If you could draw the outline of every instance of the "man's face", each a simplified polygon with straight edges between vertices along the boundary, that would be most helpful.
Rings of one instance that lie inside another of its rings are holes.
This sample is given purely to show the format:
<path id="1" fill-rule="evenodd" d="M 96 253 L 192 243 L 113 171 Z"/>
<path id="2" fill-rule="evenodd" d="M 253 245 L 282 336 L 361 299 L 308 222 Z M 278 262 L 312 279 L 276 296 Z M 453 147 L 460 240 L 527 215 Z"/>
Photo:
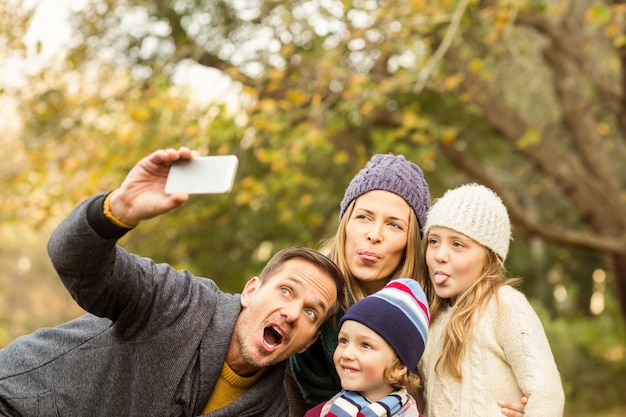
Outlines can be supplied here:
<path id="1" fill-rule="evenodd" d="M 256 367 L 268 366 L 286 359 L 293 354 L 304 351 L 319 336 L 319 329 L 335 303 L 337 289 L 333 279 L 311 263 L 299 258 L 289 260 L 277 271 L 262 282 L 256 277 L 250 280 L 243 291 L 241 301 L 243 308 L 236 325 L 234 341 L 247 364 Z"/>

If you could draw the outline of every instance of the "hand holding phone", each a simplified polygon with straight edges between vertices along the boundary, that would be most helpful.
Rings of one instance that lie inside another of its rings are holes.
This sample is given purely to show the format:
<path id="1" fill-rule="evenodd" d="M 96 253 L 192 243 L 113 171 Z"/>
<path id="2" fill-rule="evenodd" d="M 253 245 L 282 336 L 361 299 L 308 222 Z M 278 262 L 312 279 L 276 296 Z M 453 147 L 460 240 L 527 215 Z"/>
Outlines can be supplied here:
<path id="1" fill-rule="evenodd" d="M 225 155 L 223 156 L 207 156 L 177 161 L 171 166 L 165 186 L 165 192 L 169 194 L 177 193 L 198 194 L 207 194 L 228 193 L 232 188 L 238 164 L 238 158 L 234 155 Z"/>

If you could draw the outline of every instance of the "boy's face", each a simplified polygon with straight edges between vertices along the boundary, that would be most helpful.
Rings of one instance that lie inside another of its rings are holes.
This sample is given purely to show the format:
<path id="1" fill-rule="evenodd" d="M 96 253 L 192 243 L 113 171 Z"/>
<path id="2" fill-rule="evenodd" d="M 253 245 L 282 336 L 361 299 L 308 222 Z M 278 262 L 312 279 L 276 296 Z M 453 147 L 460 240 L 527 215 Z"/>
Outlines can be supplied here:
<path id="1" fill-rule="evenodd" d="M 372 402 L 377 401 L 391 393 L 395 390 L 384 378 L 385 369 L 396 359 L 396 354 L 388 343 L 380 336 L 372 330 L 361 323 L 351 320 L 346 320 L 342 325 L 338 338 L 338 345 L 334 354 L 334 363 L 344 389 L 359 392 Z"/>

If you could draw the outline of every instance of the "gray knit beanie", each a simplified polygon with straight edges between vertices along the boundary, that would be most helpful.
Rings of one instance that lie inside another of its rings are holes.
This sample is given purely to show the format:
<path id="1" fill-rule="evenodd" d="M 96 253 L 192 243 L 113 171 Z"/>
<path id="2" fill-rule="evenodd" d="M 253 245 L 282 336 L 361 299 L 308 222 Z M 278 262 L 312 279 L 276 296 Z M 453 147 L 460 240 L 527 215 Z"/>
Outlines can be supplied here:
<path id="1" fill-rule="evenodd" d="M 424 235 L 427 235 L 430 228 L 436 226 L 446 227 L 466 235 L 496 253 L 504 261 L 507 257 L 511 235 L 511 226 L 507 210 L 499 196 L 487 187 L 477 184 L 466 184 L 452 190 L 448 190 L 442 197 L 436 200 L 428 213 L 427 221 L 424 227 Z"/>
<path id="2" fill-rule="evenodd" d="M 426 220 L 426 214 L 430 206 L 430 195 L 428 186 L 424 178 L 422 170 L 415 164 L 406 160 L 403 155 L 383 154 L 375 154 L 366 165 L 352 180 L 346 190 L 340 205 L 339 219 L 341 220 L 349 204 L 358 197 L 372 190 L 385 190 L 396 194 L 404 199 L 414 211 L 419 223 L 420 231 L 422 231 Z"/>

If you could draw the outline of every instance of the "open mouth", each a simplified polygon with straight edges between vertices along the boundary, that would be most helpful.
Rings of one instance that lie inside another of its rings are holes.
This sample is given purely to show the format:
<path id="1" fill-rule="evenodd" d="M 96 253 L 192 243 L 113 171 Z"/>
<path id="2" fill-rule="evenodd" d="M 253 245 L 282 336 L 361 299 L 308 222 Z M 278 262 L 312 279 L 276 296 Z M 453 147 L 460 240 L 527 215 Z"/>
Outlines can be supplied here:
<path id="1" fill-rule="evenodd" d="M 275 348 L 283 342 L 283 332 L 279 327 L 275 326 L 269 326 L 264 328 L 263 338 L 266 345 L 270 348 Z"/>

